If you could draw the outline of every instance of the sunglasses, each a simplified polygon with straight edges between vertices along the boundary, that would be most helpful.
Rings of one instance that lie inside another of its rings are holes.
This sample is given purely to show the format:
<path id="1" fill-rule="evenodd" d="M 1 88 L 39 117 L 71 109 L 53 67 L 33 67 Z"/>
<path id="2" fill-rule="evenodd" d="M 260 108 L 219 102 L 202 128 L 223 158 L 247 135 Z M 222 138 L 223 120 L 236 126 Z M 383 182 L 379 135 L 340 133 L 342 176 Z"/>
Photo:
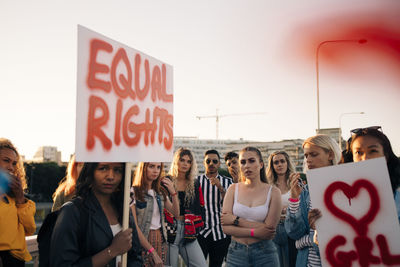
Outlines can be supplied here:
<path id="1" fill-rule="evenodd" d="M 358 128 L 350 130 L 351 133 L 356 135 L 359 134 L 364 133 L 365 135 L 368 131 L 373 130 L 380 130 L 382 133 L 382 127 L 380 126 L 372 126 L 370 127 L 362 128 Z"/>
<path id="2" fill-rule="evenodd" d="M 207 166 L 208 165 L 212 162 L 214 164 L 218 164 L 219 161 L 215 159 L 211 160 L 212 159 L 207 159 L 206 162 Z"/>

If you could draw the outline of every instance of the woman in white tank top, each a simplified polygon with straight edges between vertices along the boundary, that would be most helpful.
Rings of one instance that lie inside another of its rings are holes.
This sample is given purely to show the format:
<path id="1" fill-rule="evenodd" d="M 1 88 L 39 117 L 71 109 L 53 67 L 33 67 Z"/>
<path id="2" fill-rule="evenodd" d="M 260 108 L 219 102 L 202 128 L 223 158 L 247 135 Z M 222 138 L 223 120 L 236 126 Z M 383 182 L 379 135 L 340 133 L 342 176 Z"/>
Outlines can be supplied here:
<path id="1" fill-rule="evenodd" d="M 261 153 L 257 148 L 251 147 L 246 147 L 240 151 L 239 159 L 242 182 L 229 187 L 225 196 L 223 206 L 223 213 L 221 216 L 221 221 L 224 233 L 232 236 L 232 241 L 228 251 L 227 262 L 227 266 L 279 266 L 278 254 L 275 246 L 272 241 L 275 234 L 275 229 L 279 221 L 281 210 L 281 195 L 279 189 L 273 186 L 267 184 L 265 169 Z"/>

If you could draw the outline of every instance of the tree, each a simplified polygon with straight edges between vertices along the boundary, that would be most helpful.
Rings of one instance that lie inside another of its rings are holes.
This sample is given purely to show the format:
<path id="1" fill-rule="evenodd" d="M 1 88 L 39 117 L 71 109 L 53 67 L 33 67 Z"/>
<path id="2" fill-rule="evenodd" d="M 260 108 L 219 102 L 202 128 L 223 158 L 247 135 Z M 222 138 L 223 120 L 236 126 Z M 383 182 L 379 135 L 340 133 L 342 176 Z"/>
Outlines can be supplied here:
<path id="1" fill-rule="evenodd" d="M 50 162 L 46 163 L 26 163 L 25 167 L 27 178 L 28 192 L 28 196 L 32 198 L 36 202 L 52 202 L 52 196 L 57 187 L 59 183 L 65 175 L 66 167 L 64 166 L 59 166 L 54 162 Z"/>

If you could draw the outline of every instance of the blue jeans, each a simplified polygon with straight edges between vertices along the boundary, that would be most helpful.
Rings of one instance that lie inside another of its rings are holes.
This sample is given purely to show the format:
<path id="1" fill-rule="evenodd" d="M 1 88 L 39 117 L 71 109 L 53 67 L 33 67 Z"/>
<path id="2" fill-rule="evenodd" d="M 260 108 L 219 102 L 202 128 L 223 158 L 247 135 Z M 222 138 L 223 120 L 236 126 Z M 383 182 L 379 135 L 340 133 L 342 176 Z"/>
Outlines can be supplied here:
<path id="1" fill-rule="evenodd" d="M 197 240 L 190 242 L 184 243 L 184 221 L 177 221 L 177 228 L 175 240 L 173 244 L 169 243 L 168 259 L 168 265 L 174 267 L 178 267 L 178 259 L 179 253 L 187 266 L 192 267 L 207 267 L 206 261 L 203 254 L 200 246 Z"/>
<path id="2" fill-rule="evenodd" d="M 289 267 L 289 257 L 288 248 L 288 244 L 284 245 L 280 245 L 276 244 L 275 245 L 277 249 L 280 265 L 278 266 L 283 267 Z"/>
<path id="3" fill-rule="evenodd" d="M 273 240 L 275 246 L 276 246 L 278 254 L 280 265 L 280 267 L 289 267 L 289 262 L 288 237 L 286 231 L 284 227 L 284 224 L 285 223 L 281 222 L 277 225 L 275 238 Z"/>
<path id="4" fill-rule="evenodd" d="M 243 244 L 232 240 L 228 250 L 227 262 L 226 266 L 231 267 L 255 267 L 259 266 L 262 267 L 269 266 L 273 267 L 275 266 L 279 266 L 279 262 L 278 255 L 276 248 L 272 240 L 265 240 L 255 243 L 248 245 Z"/>

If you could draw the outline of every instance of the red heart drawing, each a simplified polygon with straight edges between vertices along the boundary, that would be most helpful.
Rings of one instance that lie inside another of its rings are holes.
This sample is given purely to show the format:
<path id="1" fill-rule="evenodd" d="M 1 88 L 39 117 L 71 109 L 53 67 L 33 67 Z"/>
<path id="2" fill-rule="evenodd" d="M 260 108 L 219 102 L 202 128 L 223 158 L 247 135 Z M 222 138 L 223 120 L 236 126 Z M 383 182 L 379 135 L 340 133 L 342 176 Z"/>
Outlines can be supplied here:
<path id="1" fill-rule="evenodd" d="M 373 221 L 377 214 L 380 208 L 380 200 L 377 189 L 372 183 L 367 180 L 363 179 L 359 179 L 351 186 L 346 183 L 338 181 L 333 183 L 329 185 L 324 194 L 324 200 L 325 204 L 330 212 L 337 217 L 342 220 L 350 224 L 355 231 L 361 236 L 365 236 L 368 231 L 368 225 Z M 338 190 L 342 190 L 343 192 L 349 200 L 357 196 L 361 188 L 366 189 L 369 194 L 371 201 L 370 207 L 367 213 L 362 217 L 358 220 L 350 214 L 338 208 L 334 203 L 332 198 L 334 193 Z"/>

